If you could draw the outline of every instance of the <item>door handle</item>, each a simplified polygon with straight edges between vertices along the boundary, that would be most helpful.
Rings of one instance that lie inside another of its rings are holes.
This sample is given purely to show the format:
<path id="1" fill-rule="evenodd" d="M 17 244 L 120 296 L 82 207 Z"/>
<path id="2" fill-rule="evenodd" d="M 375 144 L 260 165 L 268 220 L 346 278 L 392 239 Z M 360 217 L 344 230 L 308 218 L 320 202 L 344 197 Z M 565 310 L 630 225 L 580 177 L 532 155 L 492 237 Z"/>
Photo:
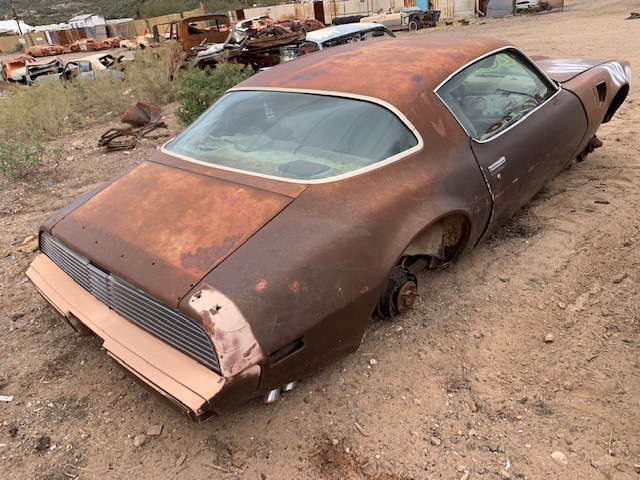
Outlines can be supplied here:
<path id="1" fill-rule="evenodd" d="M 507 161 L 505 156 L 503 156 L 493 163 L 493 164 L 489 165 L 488 169 L 489 173 L 493 173 L 495 172 L 503 166 L 506 162 Z"/>

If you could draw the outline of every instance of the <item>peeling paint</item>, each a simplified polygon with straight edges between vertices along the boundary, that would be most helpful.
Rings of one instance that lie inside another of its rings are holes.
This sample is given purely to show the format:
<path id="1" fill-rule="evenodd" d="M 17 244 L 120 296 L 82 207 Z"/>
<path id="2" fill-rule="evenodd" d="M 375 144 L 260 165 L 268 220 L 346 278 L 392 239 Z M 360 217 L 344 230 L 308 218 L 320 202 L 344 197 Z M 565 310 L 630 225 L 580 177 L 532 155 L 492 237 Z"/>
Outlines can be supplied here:
<path id="1" fill-rule="evenodd" d="M 264 291 L 267 288 L 268 284 L 267 280 L 263 279 L 260 279 L 256 284 L 255 288 L 256 292 L 260 293 Z"/>
<path id="2" fill-rule="evenodd" d="M 215 349 L 218 356 L 222 374 L 226 377 L 231 377 L 254 365 L 260 364 L 265 360 L 265 356 L 257 341 L 249 324 L 236 305 L 222 293 L 209 286 L 205 286 L 194 294 L 189 300 L 189 306 L 194 309 L 203 321 L 203 325 L 210 334 Z"/>

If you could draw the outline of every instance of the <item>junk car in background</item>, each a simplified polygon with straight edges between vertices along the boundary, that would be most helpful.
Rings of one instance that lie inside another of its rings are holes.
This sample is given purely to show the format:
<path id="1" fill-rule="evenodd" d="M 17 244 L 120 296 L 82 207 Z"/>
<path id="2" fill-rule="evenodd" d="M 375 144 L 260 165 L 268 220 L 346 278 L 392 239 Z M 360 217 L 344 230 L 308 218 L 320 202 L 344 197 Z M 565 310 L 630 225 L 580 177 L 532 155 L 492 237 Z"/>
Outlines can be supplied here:
<path id="1" fill-rule="evenodd" d="M 441 12 L 433 10 L 425 11 L 418 7 L 401 7 L 398 12 L 384 13 L 376 14 L 361 18 L 359 22 L 368 23 L 377 23 L 382 24 L 391 30 L 407 30 L 414 31 L 424 27 L 435 27 Z"/>
<path id="2" fill-rule="evenodd" d="M 25 54 L 35 57 L 50 56 L 59 55 L 69 53 L 71 53 L 71 49 L 65 46 L 57 45 L 39 45 L 24 49 Z"/>
<path id="3" fill-rule="evenodd" d="M 370 38 L 389 36 L 394 37 L 396 36 L 382 24 L 374 23 L 352 23 L 328 27 L 306 33 L 305 39 L 298 44 L 287 46 L 282 48 L 282 57 L 287 61 L 305 54 L 348 43 L 364 41 Z"/>

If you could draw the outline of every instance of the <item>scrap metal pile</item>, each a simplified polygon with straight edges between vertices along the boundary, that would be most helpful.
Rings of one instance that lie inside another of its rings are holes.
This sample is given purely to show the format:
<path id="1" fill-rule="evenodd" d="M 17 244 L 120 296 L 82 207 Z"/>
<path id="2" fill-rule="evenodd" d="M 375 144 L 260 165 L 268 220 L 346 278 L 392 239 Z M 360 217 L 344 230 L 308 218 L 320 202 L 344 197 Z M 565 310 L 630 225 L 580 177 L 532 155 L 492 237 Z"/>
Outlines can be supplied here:
<path id="1" fill-rule="evenodd" d="M 131 126 L 123 128 L 112 128 L 103 134 L 99 141 L 99 146 L 104 147 L 109 151 L 126 150 L 134 149 L 138 143 L 143 137 L 147 137 L 150 132 L 162 128 L 167 129 L 167 123 L 160 121 L 161 109 L 159 106 L 143 102 L 137 102 L 137 104 L 131 107 L 126 111 L 121 119 L 121 123 L 126 123 Z M 157 138 L 165 136 L 167 134 L 160 134 L 150 138 Z"/>
<path id="2" fill-rule="evenodd" d="M 234 29 L 223 44 L 215 44 L 207 46 L 196 54 L 194 64 L 201 67 L 208 65 L 214 65 L 223 60 L 231 60 L 251 65 L 255 68 L 269 67 L 279 63 L 280 48 L 285 46 L 299 43 L 305 37 L 304 33 L 291 32 L 277 25 L 272 25 L 258 30 L 250 29 L 243 31 Z"/>
<path id="3" fill-rule="evenodd" d="M 209 65 L 213 66 L 221 61 L 230 60 L 250 65 L 257 69 L 270 67 L 279 63 L 281 48 L 287 46 L 297 46 L 305 39 L 306 32 L 326 27 L 321 22 L 311 19 L 304 20 L 296 19 L 278 23 L 268 17 L 258 17 L 239 22 L 230 32 L 224 43 L 198 45 L 193 50 L 196 54 L 193 60 L 194 64 L 200 67 Z"/>

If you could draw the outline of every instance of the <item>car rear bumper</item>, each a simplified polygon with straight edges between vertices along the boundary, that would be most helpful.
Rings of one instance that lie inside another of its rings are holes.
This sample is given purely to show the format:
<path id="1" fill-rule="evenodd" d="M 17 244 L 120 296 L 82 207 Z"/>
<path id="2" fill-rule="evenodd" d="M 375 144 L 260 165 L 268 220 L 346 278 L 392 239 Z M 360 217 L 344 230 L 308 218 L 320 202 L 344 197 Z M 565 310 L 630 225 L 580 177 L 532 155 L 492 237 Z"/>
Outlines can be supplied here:
<path id="1" fill-rule="evenodd" d="M 230 380 L 223 377 L 120 316 L 85 290 L 44 254 L 39 254 L 32 263 L 26 273 L 30 280 L 45 299 L 80 333 L 85 335 L 94 334 L 102 339 L 104 348 L 123 367 L 143 382 L 146 387 L 158 394 L 180 413 L 196 421 L 201 421 L 238 403 L 239 398 L 246 400 L 255 394 L 260 376 L 260 366 L 254 366 Z"/>

